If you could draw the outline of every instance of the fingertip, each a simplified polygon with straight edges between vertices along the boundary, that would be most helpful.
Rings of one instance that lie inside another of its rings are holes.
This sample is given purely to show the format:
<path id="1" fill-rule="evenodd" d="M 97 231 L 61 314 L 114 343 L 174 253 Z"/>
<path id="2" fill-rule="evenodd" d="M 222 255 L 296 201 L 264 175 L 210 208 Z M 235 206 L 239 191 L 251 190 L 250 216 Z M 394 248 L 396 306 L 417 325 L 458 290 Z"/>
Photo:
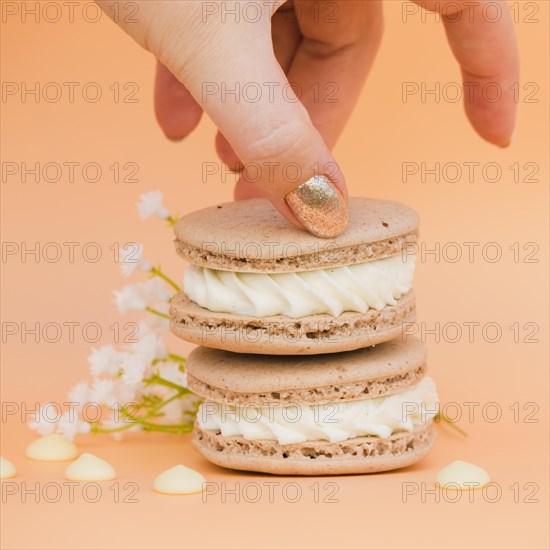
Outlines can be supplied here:
<path id="1" fill-rule="evenodd" d="M 505 146 L 508 147 L 512 146 L 513 142 L 514 142 L 515 134 L 515 129 L 510 135 L 508 140 L 508 144 Z"/>
<path id="2" fill-rule="evenodd" d="M 498 144 L 499 147 L 504 148 L 508 148 L 513 144 L 515 132 L 515 128 L 510 132 L 509 132 L 505 138 Z"/>
<path id="3" fill-rule="evenodd" d="M 506 149 L 510 147 L 512 144 L 512 139 L 510 136 L 510 138 L 504 141 L 494 144 L 496 145 L 500 148 L 502 149 Z"/>
<path id="4" fill-rule="evenodd" d="M 475 129 L 479 136 L 489 143 L 499 148 L 504 149 L 508 148 L 512 144 L 513 136 L 513 132 L 506 131 L 504 132 L 500 132 L 496 129 L 486 125 L 482 126 L 472 123 Z"/>
<path id="5" fill-rule="evenodd" d="M 511 144 L 512 140 L 511 135 L 507 133 L 504 134 L 492 132 L 490 128 L 480 128 L 474 124 L 473 125 L 475 130 L 478 135 L 485 141 L 501 149 L 507 149 Z"/>
<path id="6" fill-rule="evenodd" d="M 159 61 L 155 79 L 155 98 L 154 102 L 156 119 L 163 132 L 168 139 L 175 142 L 181 141 L 193 131 L 199 123 L 202 115 L 202 109 L 182 83 Z"/>
<path id="7" fill-rule="evenodd" d="M 467 117 L 475 131 L 486 141 L 500 148 L 508 148 L 512 142 L 515 127 L 516 107 L 512 99 L 503 96 L 499 102 L 487 102 L 481 97 L 477 97 L 471 102 L 465 102 L 465 109 Z"/>
<path id="8" fill-rule="evenodd" d="M 164 136 L 170 141 L 174 143 L 179 143 L 184 140 L 187 136 L 185 135 L 181 136 L 171 135 L 171 133 L 167 133 L 167 132 L 163 130 Z"/>

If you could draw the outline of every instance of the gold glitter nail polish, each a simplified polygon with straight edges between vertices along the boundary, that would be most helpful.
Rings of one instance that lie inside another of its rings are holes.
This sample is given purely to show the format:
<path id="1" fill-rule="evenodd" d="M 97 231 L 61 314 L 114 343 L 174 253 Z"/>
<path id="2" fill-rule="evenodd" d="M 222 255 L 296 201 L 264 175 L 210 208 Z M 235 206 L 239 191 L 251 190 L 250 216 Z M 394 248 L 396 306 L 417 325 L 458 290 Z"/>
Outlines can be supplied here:
<path id="1" fill-rule="evenodd" d="M 307 230 L 316 236 L 324 238 L 332 238 L 343 232 L 348 222 L 348 213 L 346 204 L 342 195 L 328 177 L 321 175 L 313 177 L 286 195 L 285 202 L 297 218 Z"/>

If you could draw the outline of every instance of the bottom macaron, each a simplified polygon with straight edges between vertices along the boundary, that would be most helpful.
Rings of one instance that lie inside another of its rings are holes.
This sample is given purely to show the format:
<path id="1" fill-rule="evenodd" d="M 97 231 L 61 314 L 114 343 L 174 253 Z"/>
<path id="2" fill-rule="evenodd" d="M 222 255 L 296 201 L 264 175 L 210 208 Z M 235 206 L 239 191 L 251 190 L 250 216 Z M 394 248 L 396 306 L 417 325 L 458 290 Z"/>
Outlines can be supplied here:
<path id="1" fill-rule="evenodd" d="M 386 438 L 371 436 L 353 438 L 339 443 L 331 443 L 327 441 L 314 441 L 298 444 L 279 445 L 276 441 L 264 440 L 249 441 L 241 437 L 224 437 L 210 430 L 203 430 L 196 426 L 193 441 L 195 448 L 208 460 L 216 465 L 231 469 L 261 472 L 282 475 L 337 475 L 374 473 L 397 469 L 416 463 L 427 455 L 435 442 L 435 429 L 431 423 L 410 432 L 398 432 Z"/>
<path id="2" fill-rule="evenodd" d="M 187 364 L 188 385 L 191 390 L 205 398 L 198 411 L 193 442 L 196 448 L 206 459 L 220 466 L 234 469 L 286 475 L 322 475 L 359 474 L 386 471 L 411 465 L 426 456 L 434 444 L 435 434 L 433 422 L 438 410 L 438 398 L 434 382 L 426 375 L 426 349 L 417 339 L 395 340 L 374 347 L 343 353 L 318 356 L 281 356 L 245 355 L 199 347 L 190 354 Z"/>

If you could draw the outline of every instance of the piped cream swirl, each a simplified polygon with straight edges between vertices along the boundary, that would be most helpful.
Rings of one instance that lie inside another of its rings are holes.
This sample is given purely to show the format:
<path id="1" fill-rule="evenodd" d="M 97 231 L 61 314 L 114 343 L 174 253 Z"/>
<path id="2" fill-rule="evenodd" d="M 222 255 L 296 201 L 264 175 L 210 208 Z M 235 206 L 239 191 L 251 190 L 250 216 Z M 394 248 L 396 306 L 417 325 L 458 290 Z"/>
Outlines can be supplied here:
<path id="1" fill-rule="evenodd" d="M 192 265 L 185 272 L 183 289 L 188 298 L 202 307 L 212 311 L 259 317 L 282 315 L 295 318 L 318 314 L 328 314 L 337 316 L 346 311 L 366 313 L 370 308 L 381 310 L 387 305 L 395 305 L 400 297 L 410 291 L 412 287 L 415 262 L 414 256 L 397 255 L 383 259 L 342 267 L 303 272 L 271 274 L 263 273 L 244 273 L 210 269 Z"/>
<path id="2" fill-rule="evenodd" d="M 415 386 L 399 394 L 360 400 L 312 405 L 266 406 L 261 407 L 228 405 L 209 401 L 203 402 L 198 410 L 197 421 L 201 429 L 215 431 L 225 437 L 239 436 L 249 440 L 275 440 L 280 444 L 302 443 L 307 441 L 326 440 L 335 443 L 356 437 L 367 436 L 389 437 L 393 433 L 401 431 L 411 432 L 418 426 L 422 426 L 432 421 L 437 413 L 439 405 L 436 387 L 431 378 L 425 377 Z"/>

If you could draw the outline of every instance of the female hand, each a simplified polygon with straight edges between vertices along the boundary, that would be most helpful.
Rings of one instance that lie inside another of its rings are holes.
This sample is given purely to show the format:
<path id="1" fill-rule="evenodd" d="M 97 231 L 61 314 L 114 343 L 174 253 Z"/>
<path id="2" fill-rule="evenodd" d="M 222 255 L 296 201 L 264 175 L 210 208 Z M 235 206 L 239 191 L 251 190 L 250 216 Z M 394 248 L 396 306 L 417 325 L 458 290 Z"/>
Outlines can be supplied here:
<path id="1" fill-rule="evenodd" d="M 158 120 L 166 135 L 173 139 L 185 138 L 197 125 L 204 110 L 219 128 L 216 144 L 221 159 L 232 169 L 243 169 L 234 194 L 238 199 L 259 196 L 267 196 L 287 219 L 321 237 L 332 237 L 342 232 L 347 223 L 347 192 L 344 178 L 330 152 L 351 113 L 376 54 L 382 35 L 382 8 L 380 0 L 270 0 L 244 1 L 155 0 L 139 2 L 138 22 L 119 22 L 121 27 L 159 60 L 156 79 L 155 106 Z M 518 77 L 518 61 L 513 26 L 504 0 L 500 0 L 504 17 L 498 22 L 487 22 L 482 16 L 483 0 L 469 2 L 453 0 L 418 1 L 424 8 L 441 11 L 450 46 L 461 67 L 464 80 L 473 92 L 465 106 L 468 117 L 479 134 L 490 142 L 503 146 L 508 144 L 514 125 L 515 107 L 513 91 L 508 88 Z M 490 103 L 479 91 L 488 82 L 499 83 L 504 95 L 498 103 Z M 113 17 L 112 0 L 99 0 L 106 13 Z M 459 9 L 470 10 L 469 18 L 456 17 Z"/>

